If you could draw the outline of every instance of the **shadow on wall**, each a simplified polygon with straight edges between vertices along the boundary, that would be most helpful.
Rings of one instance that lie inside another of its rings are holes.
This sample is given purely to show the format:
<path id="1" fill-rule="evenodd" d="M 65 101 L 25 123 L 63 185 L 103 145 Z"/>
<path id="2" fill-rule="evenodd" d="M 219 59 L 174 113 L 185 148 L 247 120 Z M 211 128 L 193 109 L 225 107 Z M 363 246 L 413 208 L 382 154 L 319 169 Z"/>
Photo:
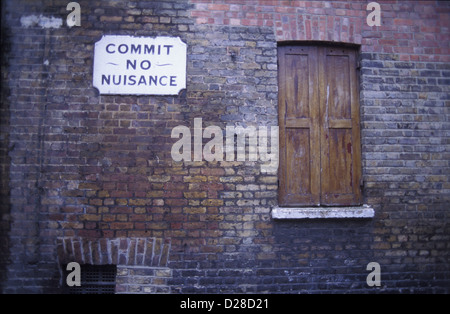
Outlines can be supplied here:
<path id="1" fill-rule="evenodd" d="M 274 223 L 273 235 L 275 241 L 280 247 L 278 254 L 279 267 L 311 267 L 320 269 L 322 267 L 351 268 L 357 271 L 363 270 L 373 257 L 373 221 L 370 219 L 306 219 L 304 220 L 295 220 L 285 221 L 279 220 Z"/>
<path id="2" fill-rule="evenodd" d="M 8 37 L 9 31 L 5 24 L 5 2 L 2 2 L 0 15 L 1 29 L 0 35 L 1 63 L 0 94 L 1 99 L 0 104 L 0 218 L 1 216 L 0 225 L 0 294 L 3 290 L 3 285 L 6 280 L 6 272 L 9 261 L 9 248 L 10 246 L 8 237 L 10 229 L 10 190 L 9 185 L 10 159 L 8 155 L 9 149 L 9 104 L 8 67 L 8 59 L 10 48 Z"/>

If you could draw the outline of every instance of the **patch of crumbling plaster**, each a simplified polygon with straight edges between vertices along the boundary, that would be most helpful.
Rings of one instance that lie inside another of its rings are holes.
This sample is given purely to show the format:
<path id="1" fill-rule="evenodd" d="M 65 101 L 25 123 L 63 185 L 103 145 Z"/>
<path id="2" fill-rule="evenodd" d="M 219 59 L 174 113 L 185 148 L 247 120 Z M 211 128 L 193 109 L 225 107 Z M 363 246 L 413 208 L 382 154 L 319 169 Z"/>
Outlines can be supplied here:
<path id="1" fill-rule="evenodd" d="M 42 15 L 37 16 L 35 15 L 28 15 L 30 16 L 25 16 L 21 17 L 20 22 L 21 22 L 21 26 L 26 28 L 40 26 L 38 27 L 45 28 L 58 28 L 62 27 L 64 21 L 60 18 L 51 17 L 47 17 Z"/>

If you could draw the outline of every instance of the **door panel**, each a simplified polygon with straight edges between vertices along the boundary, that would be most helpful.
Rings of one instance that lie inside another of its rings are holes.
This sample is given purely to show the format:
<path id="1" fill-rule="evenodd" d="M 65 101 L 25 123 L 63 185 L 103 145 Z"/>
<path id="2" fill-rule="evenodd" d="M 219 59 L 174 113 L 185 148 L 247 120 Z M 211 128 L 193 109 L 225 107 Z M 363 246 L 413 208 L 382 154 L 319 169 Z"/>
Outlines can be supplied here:
<path id="1" fill-rule="evenodd" d="M 319 115 L 318 108 L 317 78 L 317 47 L 279 47 L 279 65 L 280 69 L 279 78 L 280 154 L 280 182 L 279 205 L 303 205 L 318 204 L 320 196 L 319 192 L 320 186 L 318 181 L 314 179 L 320 176 L 319 139 L 320 132 L 318 122 Z"/>
<path id="2" fill-rule="evenodd" d="M 360 144 L 359 135 L 359 105 L 357 91 L 356 64 L 356 52 L 350 49 L 340 48 L 322 48 L 319 53 L 322 61 L 319 65 L 320 113 L 321 133 L 321 205 L 360 205 L 361 201 L 360 185 L 360 152 L 358 148 Z"/>

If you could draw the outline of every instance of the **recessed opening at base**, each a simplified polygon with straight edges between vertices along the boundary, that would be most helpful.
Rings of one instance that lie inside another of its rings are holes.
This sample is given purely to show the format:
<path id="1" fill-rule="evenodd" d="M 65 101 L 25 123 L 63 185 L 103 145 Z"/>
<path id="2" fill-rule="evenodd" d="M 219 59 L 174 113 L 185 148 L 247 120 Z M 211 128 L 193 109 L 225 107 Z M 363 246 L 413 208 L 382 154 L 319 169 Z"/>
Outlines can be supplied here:
<path id="1" fill-rule="evenodd" d="M 67 265 L 63 265 L 63 276 L 62 280 L 63 284 L 63 292 L 67 294 L 114 294 L 116 285 L 117 265 L 96 265 L 82 264 L 79 269 L 69 267 L 69 271 Z"/>

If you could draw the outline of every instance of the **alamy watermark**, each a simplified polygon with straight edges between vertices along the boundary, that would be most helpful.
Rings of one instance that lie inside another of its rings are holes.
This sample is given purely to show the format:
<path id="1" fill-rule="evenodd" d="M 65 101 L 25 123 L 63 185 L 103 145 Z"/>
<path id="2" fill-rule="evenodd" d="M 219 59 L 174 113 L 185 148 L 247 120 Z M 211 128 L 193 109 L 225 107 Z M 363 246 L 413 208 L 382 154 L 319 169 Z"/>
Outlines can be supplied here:
<path id="1" fill-rule="evenodd" d="M 366 270 L 371 271 L 367 277 L 366 282 L 369 287 L 373 287 L 375 286 L 380 287 L 381 285 L 381 268 L 380 264 L 375 262 L 372 262 L 367 265 Z"/>
<path id="2" fill-rule="evenodd" d="M 375 2 L 370 2 L 365 9 L 371 11 L 368 15 L 366 19 L 367 24 L 371 27 L 376 26 L 381 26 L 381 7 L 379 3 Z"/>
<path id="3" fill-rule="evenodd" d="M 81 8 L 79 2 L 71 2 L 66 6 L 66 10 L 71 11 L 67 17 L 66 23 L 70 27 L 77 26 L 81 26 Z M 366 19 L 367 24 L 372 27 L 375 26 L 381 26 L 381 7 L 379 3 L 375 2 L 371 2 L 367 4 L 366 10 L 371 11 L 368 15 Z"/>
<path id="4" fill-rule="evenodd" d="M 66 270 L 71 272 L 66 276 L 66 282 L 67 286 L 72 287 L 77 286 L 77 287 L 81 286 L 81 267 L 79 263 L 75 262 L 72 262 L 68 264 L 67 263 Z"/>
<path id="5" fill-rule="evenodd" d="M 171 137 L 180 139 L 172 146 L 171 153 L 172 159 L 177 162 L 182 161 L 206 161 L 210 162 L 217 161 L 261 161 L 261 172 L 266 173 L 276 173 L 278 168 L 279 158 L 279 126 L 260 126 L 257 128 L 253 126 L 241 127 L 243 126 L 227 126 L 224 132 L 219 126 L 209 126 L 203 129 L 203 125 L 202 118 L 195 118 L 194 121 L 193 137 L 190 129 L 185 126 L 177 126 L 172 130 Z M 204 146 L 203 139 L 211 139 Z"/>
<path id="6" fill-rule="evenodd" d="M 72 12 L 68 14 L 66 21 L 68 26 L 70 27 L 77 26 L 81 26 L 81 8 L 79 3 L 75 2 L 70 2 L 66 7 L 67 12 L 68 11 L 72 11 Z"/>

